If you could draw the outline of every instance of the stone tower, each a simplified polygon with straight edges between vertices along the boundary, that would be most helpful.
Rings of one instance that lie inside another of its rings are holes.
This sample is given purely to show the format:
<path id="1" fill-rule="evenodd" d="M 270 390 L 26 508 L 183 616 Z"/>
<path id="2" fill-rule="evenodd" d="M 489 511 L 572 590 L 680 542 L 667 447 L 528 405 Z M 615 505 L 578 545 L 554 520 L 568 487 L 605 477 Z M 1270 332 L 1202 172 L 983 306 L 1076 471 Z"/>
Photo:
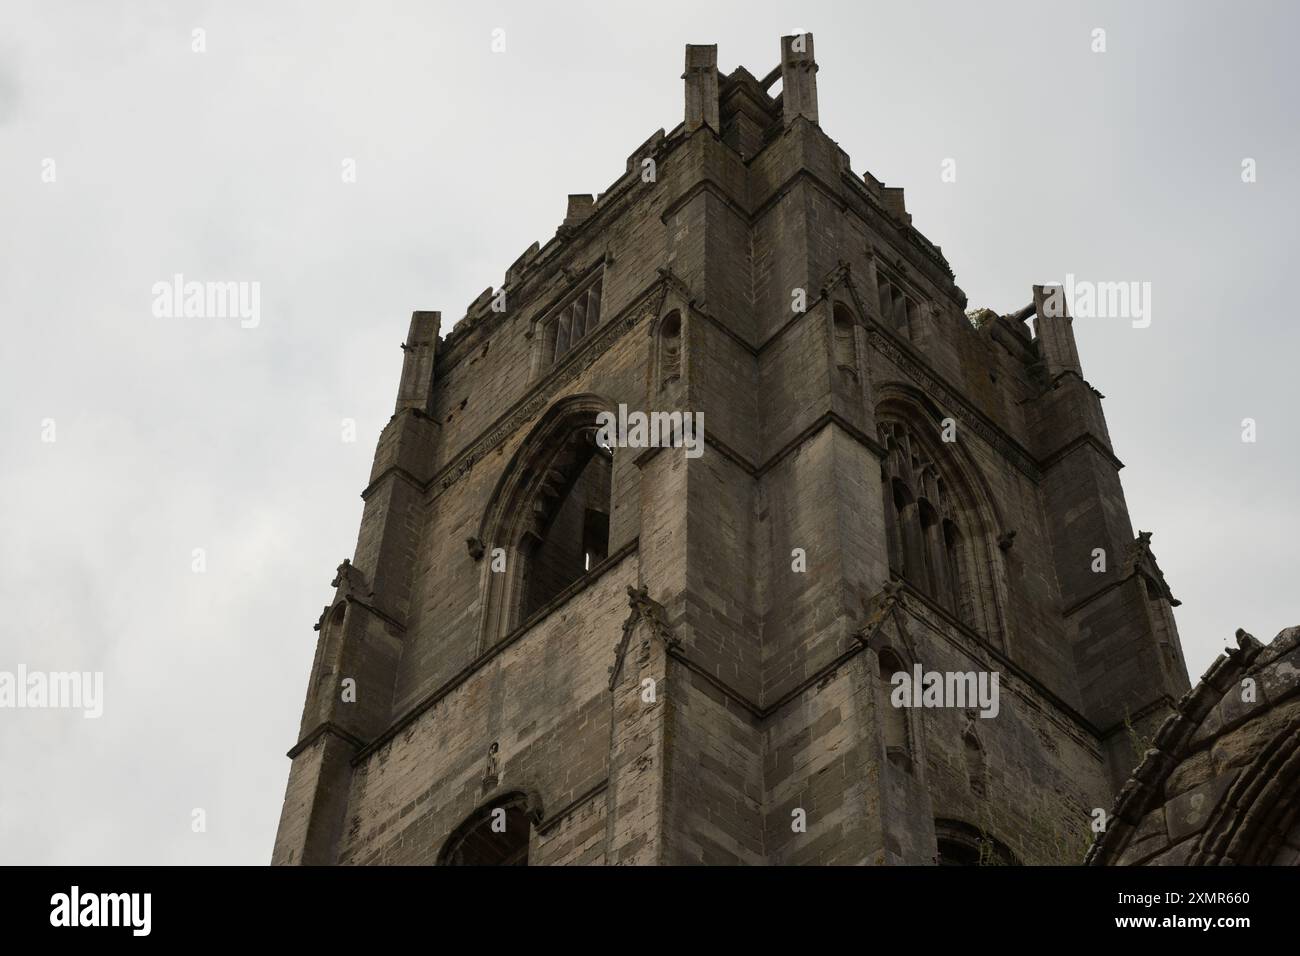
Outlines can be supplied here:
<path id="1" fill-rule="evenodd" d="M 555 238 L 526 250 L 443 338 L 437 311 L 412 315 L 395 412 L 379 439 L 355 555 L 340 566 L 324 613 L 273 857 L 274 863 L 690 863 L 727 864 L 1079 862 L 1091 837 L 1091 810 L 1106 806 L 1188 683 L 1166 585 L 1143 533 L 1134 537 L 1097 392 L 1083 377 L 1070 322 L 1040 286 L 1017 313 L 971 312 L 940 249 L 912 226 L 901 189 L 853 172 L 848 157 L 820 127 L 812 35 L 782 38 L 780 65 L 760 79 L 742 68 L 720 77 L 715 46 L 686 47 L 684 123 L 639 145 L 605 193 L 573 196 Z M 630 429 L 615 444 L 597 440 L 604 411 L 628 416 L 685 413 L 704 425 L 699 448 L 665 447 Z M 894 707 L 895 674 L 944 678 L 942 706 Z M 998 683 L 996 708 L 958 698 L 962 677 Z"/>

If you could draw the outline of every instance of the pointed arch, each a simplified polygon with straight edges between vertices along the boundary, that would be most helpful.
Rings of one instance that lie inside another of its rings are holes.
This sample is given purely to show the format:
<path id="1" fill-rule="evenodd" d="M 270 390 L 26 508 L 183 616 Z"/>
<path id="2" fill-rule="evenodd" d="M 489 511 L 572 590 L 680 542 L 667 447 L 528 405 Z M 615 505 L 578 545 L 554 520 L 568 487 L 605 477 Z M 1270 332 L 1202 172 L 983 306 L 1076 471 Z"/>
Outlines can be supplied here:
<path id="1" fill-rule="evenodd" d="M 880 729 L 886 760 L 891 764 L 909 772 L 914 764 L 913 751 L 913 737 L 909 716 L 909 708 L 893 706 L 894 674 L 909 674 L 909 666 L 893 646 L 883 646 L 877 652 L 877 701 L 880 718 Z"/>
<path id="2" fill-rule="evenodd" d="M 655 339 L 656 346 L 655 365 L 657 369 L 655 377 L 655 392 L 663 391 L 682 379 L 684 364 L 684 325 L 681 310 L 673 308 L 659 320 L 656 330 Z"/>
<path id="3" fill-rule="evenodd" d="M 878 729 L 886 763 L 911 773 L 922 764 L 923 756 L 920 750 L 923 735 L 918 729 L 919 712 L 913 713 L 914 708 L 893 706 L 894 678 L 899 673 L 910 675 L 917 658 L 898 610 L 900 586 L 891 582 L 869 603 L 869 619 L 857 636 L 874 654 L 873 678 Z"/>
<path id="4" fill-rule="evenodd" d="M 852 309 L 843 300 L 836 300 L 832 305 L 831 326 L 832 356 L 836 368 L 848 373 L 856 380 L 859 374 L 858 351 L 856 339 L 856 327 L 858 323 Z"/>
<path id="5" fill-rule="evenodd" d="M 608 556 L 609 522 L 613 493 L 613 450 L 596 445 L 597 415 L 614 407 L 610 401 L 592 392 L 565 397 L 551 406 L 521 443 L 497 483 L 481 521 L 479 537 L 493 558 L 483 562 L 480 651 L 504 637 Z M 504 570 L 496 559 L 504 551 Z"/>
<path id="6" fill-rule="evenodd" d="M 942 442 L 944 415 L 924 394 L 911 387 L 893 383 L 880 389 L 876 409 L 878 435 L 887 455 L 880 474 L 891 569 L 919 591 L 1001 649 L 1006 650 L 1003 612 L 1005 584 L 995 536 L 1003 521 L 979 469 L 959 441 Z"/>
<path id="7" fill-rule="evenodd" d="M 935 861 L 940 866 L 1017 866 L 1021 863 L 1005 844 L 982 828 L 961 820 L 940 818 L 934 821 L 937 851 Z"/>
<path id="8" fill-rule="evenodd" d="M 533 827 L 542 820 L 541 804 L 536 795 L 521 791 L 513 791 L 497 797 L 477 809 L 449 835 L 438 855 L 437 866 L 527 866 Z"/>

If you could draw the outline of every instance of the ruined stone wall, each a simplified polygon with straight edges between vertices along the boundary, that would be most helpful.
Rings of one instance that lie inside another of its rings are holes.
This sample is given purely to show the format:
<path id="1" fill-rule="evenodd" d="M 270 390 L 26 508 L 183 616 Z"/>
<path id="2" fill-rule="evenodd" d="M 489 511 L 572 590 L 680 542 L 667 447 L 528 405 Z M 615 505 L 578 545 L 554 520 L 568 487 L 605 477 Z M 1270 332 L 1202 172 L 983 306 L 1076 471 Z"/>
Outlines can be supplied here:
<path id="1" fill-rule="evenodd" d="M 1088 853 L 1093 865 L 1300 865 L 1300 805 L 1296 798 L 1300 790 L 1300 626 L 1281 631 L 1266 647 L 1241 630 L 1238 634 L 1239 646 L 1220 656 L 1149 741 L 1149 749 L 1114 803 L 1108 827 Z"/>

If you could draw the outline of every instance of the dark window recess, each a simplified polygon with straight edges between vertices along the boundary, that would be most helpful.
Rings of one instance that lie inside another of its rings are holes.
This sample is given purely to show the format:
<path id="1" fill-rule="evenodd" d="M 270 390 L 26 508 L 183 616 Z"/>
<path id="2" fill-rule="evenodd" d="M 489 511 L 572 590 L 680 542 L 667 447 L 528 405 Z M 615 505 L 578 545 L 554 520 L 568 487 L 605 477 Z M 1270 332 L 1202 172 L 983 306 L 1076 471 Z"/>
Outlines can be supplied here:
<path id="1" fill-rule="evenodd" d="M 609 513 L 588 508 L 585 513 L 583 546 L 584 554 L 584 570 L 589 571 L 608 556 L 609 526 Z"/>
<path id="2" fill-rule="evenodd" d="M 525 811 L 516 805 L 483 812 L 476 823 L 454 838 L 444 855 L 444 865 L 457 866 L 527 866 L 531 823 Z"/>
<path id="3" fill-rule="evenodd" d="M 523 545 L 527 556 L 520 621 L 526 620 L 609 555 L 609 518 L 612 482 L 612 455 L 610 451 L 597 447 L 591 435 L 585 435 L 579 454 L 565 471 L 556 470 L 551 474 L 532 506 L 536 520 Z"/>
<path id="4" fill-rule="evenodd" d="M 969 845 L 963 842 L 945 839 L 939 839 L 938 844 L 938 863 L 942 866 L 977 866 L 981 864 L 981 855 L 978 846 Z"/>
<path id="5" fill-rule="evenodd" d="M 981 828 L 956 820 L 935 820 L 937 844 L 937 863 L 942 866 L 1019 866 L 1019 861 L 1003 843 Z"/>

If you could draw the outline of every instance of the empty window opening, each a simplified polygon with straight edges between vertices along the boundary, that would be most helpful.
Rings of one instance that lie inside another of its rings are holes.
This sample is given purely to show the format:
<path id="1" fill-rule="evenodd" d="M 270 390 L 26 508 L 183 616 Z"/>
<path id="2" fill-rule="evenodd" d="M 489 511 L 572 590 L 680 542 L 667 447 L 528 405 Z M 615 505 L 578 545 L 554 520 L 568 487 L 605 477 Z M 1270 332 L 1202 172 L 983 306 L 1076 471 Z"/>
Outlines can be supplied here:
<path id="1" fill-rule="evenodd" d="M 523 808 L 517 805 L 488 807 L 462 826 L 461 832 L 452 837 L 443 853 L 442 865 L 457 866 L 527 866 L 531 827 L 531 820 Z"/>
<path id="2" fill-rule="evenodd" d="M 980 851 L 977 845 L 971 845 L 951 839 L 940 838 L 938 842 L 938 863 L 942 866 L 978 866 L 981 862 Z"/>
<path id="3" fill-rule="evenodd" d="M 612 453 L 594 443 L 594 431 L 576 431 L 571 443 L 576 446 L 574 458 L 567 468 L 549 470 L 532 505 L 534 521 L 523 543 L 526 559 L 520 620 L 526 620 L 572 584 L 607 558 L 609 551 L 609 519 L 612 484 Z"/>
<path id="4" fill-rule="evenodd" d="M 935 862 L 942 866 L 1015 866 L 1021 865 L 1013 853 L 999 840 L 981 827 L 976 827 L 958 820 L 935 820 L 935 827 L 937 842 L 937 854 Z"/>

